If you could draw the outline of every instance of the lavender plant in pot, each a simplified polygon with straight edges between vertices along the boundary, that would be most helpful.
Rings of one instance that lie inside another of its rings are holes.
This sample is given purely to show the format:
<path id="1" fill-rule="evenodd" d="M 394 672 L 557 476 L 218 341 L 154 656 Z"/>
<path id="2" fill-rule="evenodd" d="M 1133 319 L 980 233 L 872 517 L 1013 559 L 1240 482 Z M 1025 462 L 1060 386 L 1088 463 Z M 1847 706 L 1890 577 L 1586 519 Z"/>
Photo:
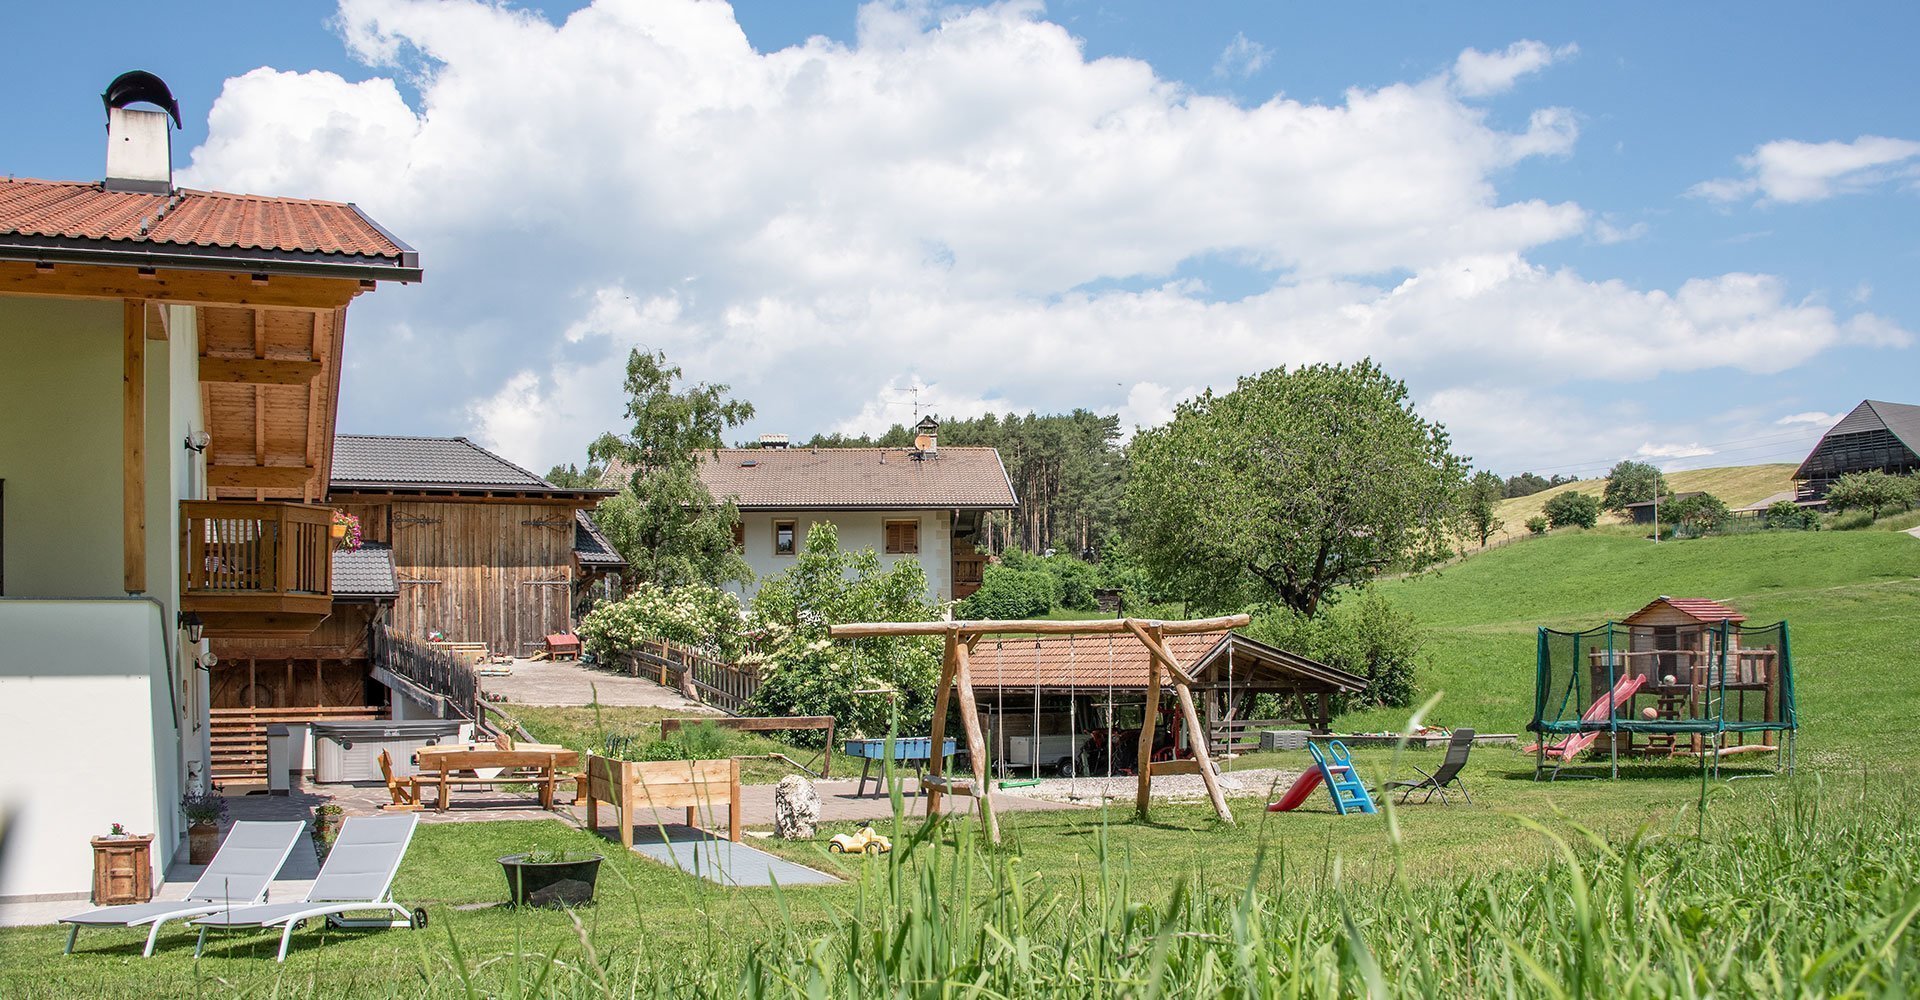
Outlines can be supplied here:
<path id="1" fill-rule="evenodd" d="M 220 822 L 227 815 L 227 805 L 223 796 L 216 792 L 190 792 L 181 798 L 181 809 L 188 822 L 190 864 L 203 865 L 210 863 L 217 852 L 220 836 Z"/>

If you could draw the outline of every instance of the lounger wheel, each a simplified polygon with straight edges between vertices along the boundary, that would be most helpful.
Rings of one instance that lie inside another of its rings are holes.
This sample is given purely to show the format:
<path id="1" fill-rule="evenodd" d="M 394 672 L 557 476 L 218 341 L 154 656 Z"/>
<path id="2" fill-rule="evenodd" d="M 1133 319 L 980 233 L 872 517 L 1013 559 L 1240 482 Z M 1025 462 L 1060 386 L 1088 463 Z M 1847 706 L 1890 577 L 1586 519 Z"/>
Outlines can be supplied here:
<path id="1" fill-rule="evenodd" d="M 417 907 L 411 912 L 410 925 L 411 929 L 423 929 L 427 927 L 429 921 L 427 911 L 422 907 Z"/>

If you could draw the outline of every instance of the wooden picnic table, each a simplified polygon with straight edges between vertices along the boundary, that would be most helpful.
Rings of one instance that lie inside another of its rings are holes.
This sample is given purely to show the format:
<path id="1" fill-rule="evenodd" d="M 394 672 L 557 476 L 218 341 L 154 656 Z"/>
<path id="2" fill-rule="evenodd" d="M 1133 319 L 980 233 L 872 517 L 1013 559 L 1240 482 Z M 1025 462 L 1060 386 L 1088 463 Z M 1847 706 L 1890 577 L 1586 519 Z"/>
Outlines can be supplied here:
<path id="1" fill-rule="evenodd" d="M 534 784 L 539 791 L 541 807 L 555 809 L 555 788 L 563 780 L 573 780 L 580 765 L 579 753 L 557 745 L 522 743 L 511 749 L 502 749 L 493 743 L 426 746 L 419 748 L 414 755 L 420 773 L 415 776 L 416 789 L 437 788 L 436 812 L 449 809 L 452 791 L 458 787 L 496 787 L 512 784 Z"/>

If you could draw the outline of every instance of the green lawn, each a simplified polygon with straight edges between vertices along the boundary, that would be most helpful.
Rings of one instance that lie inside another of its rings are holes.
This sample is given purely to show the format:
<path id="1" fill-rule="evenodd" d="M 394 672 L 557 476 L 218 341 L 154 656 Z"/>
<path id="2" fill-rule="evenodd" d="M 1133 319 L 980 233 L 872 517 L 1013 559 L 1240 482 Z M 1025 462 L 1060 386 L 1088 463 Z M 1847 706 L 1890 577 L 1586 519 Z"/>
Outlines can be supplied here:
<path id="1" fill-rule="evenodd" d="M 1887 531 L 1751 534 L 1661 544 L 1605 531 L 1561 535 L 1488 553 L 1436 574 L 1388 583 L 1382 589 L 1430 630 L 1432 661 L 1419 678 L 1424 692 L 1445 691 L 1433 721 L 1513 732 L 1531 710 L 1535 627 L 1579 627 L 1626 615 L 1660 593 L 1731 600 L 1757 621 L 1792 621 L 1803 736 L 1799 776 L 1707 782 L 1690 766 L 1629 761 L 1621 781 L 1532 781 L 1532 758 L 1510 747 L 1477 748 L 1467 774 L 1475 806 L 1410 806 L 1379 817 L 1336 817 L 1322 795 L 1294 814 L 1265 813 L 1265 795 L 1233 799 L 1238 825 L 1219 824 L 1203 805 L 1160 805 L 1143 824 L 1129 807 L 1002 815 L 1006 852 L 978 853 L 970 820 L 888 860 L 830 856 L 822 839 L 804 843 L 754 842 L 796 861 L 847 876 L 846 885 L 788 891 L 722 889 L 615 850 L 602 872 L 600 904 L 578 914 L 507 911 L 496 857 L 536 846 L 579 850 L 596 839 L 553 821 L 422 826 L 397 885 L 398 899 L 429 906 L 433 925 L 425 931 L 306 933 L 284 969 L 273 965 L 271 936 L 232 936 L 195 963 L 189 935 L 172 934 L 157 959 L 141 961 L 137 935 L 94 932 L 67 958 L 57 928 L 0 930 L 0 997 L 523 996 L 561 983 L 569 996 L 734 995 L 758 956 L 777 965 L 779 995 L 815 995 L 810 976 L 849 948 L 884 966 L 899 948 L 972 948 L 1030 992 L 1051 989 L 1078 996 L 1140 991 L 1137 968 L 1179 969 L 1177 982 L 1202 993 L 1232 954 L 1255 954 L 1299 996 L 1354 995 L 1371 959 L 1354 951 L 1365 938 L 1414 993 L 1555 995 L 1534 985 L 1531 961 L 1556 980 L 1590 979 L 1582 995 L 1658 995 L 1679 989 L 1661 964 L 1680 954 L 1695 992 L 1774 996 L 1816 972 L 1865 960 L 1873 968 L 1808 987 L 1819 994 L 1903 995 L 1920 955 L 1912 937 L 1920 748 L 1910 745 L 1920 686 L 1911 662 L 1920 645 L 1920 541 Z M 579 746 L 604 728 L 645 734 L 661 711 L 512 708 L 535 734 Z M 1439 759 L 1437 751 L 1362 750 L 1355 760 L 1374 783 Z M 1239 953 L 1221 944 L 1250 926 L 1226 911 L 1257 888 L 1266 936 Z M 1342 729 L 1404 726 L 1404 709 L 1346 715 Z M 1567 879 L 1569 857 L 1592 867 L 1595 917 Z M 828 978 L 816 995 L 887 995 L 893 990 Z M 1071 988 L 1088 963 L 1112 960 L 1105 990 Z M 1240 765 L 1308 766 L 1299 754 L 1249 756 Z M 1618 861 L 1628 842 L 1645 844 L 1647 870 Z M 919 982 L 946 974 L 950 964 L 881 978 Z M 1576 845 L 1563 853 L 1528 824 L 1542 823 Z M 947 919 L 955 941 L 923 936 Z M 1156 920 L 1190 930 L 1156 939 Z M 781 747 L 759 736 L 728 746 Z M 995 914 L 991 931 L 966 914 Z"/>
<path id="2" fill-rule="evenodd" d="M 823 839 L 850 826 L 829 826 L 814 843 L 753 842 L 786 857 L 848 878 L 842 886 L 790 890 L 730 890 L 681 875 L 553 820 L 422 825 L 396 884 L 396 899 L 431 911 L 427 931 L 302 931 L 284 969 L 272 963 L 277 936 L 261 934 L 216 938 L 196 964 L 190 934 L 170 933 L 154 960 L 139 958 L 140 935 L 101 930 L 84 935 L 77 955 L 60 955 L 64 935 L 55 927 L 0 930 L 0 996 L 18 997 L 295 995 L 333 997 L 465 995 L 456 969 L 464 963 L 481 985 L 480 995 L 501 995 L 502 977 L 529 966 L 525 955 L 555 953 L 557 960 L 577 969 L 586 948 L 621 962 L 737 961 L 757 944 L 794 934 L 827 935 L 874 890 L 858 880 L 886 872 L 886 861 L 830 855 Z M 1476 806 L 1409 806 L 1396 812 L 1397 842 L 1380 817 L 1336 817 L 1322 795 L 1291 815 L 1264 812 L 1264 797 L 1233 799 L 1239 825 L 1221 825 L 1203 805 L 1162 805 L 1142 824 L 1125 803 L 1103 810 L 1002 814 L 1006 842 L 1031 899 L 1079 893 L 1104 847 L 1125 875 L 1127 897 L 1146 904 L 1163 901 L 1183 886 L 1230 892 L 1247 884 L 1262 857 L 1260 885 L 1283 898 L 1320 899 L 1337 883 L 1353 887 L 1385 886 L 1396 873 L 1415 884 L 1441 884 L 1496 871 L 1531 872 L 1548 863 L 1549 843 L 1522 828 L 1514 816 L 1531 816 L 1565 831 L 1571 822 L 1619 839 L 1641 830 L 1678 836 L 1693 831 L 1700 786 L 1696 772 L 1638 765 L 1635 780 L 1544 784 L 1531 781 L 1532 758 L 1509 749 L 1479 750 L 1467 777 Z M 566 914 L 503 908 L 506 886 L 496 858 L 533 847 L 607 852 L 597 905 L 581 911 L 578 928 Z M 1716 786 L 1711 822 L 1732 828 L 1781 799 L 1790 783 L 1769 779 Z M 1411 762 L 1430 763 L 1438 754 L 1376 750 L 1355 755 L 1367 778 L 1409 774 Z M 939 854 L 983 866 L 987 860 L 958 846 L 976 843 L 973 823 L 961 822 L 940 837 Z"/>
<path id="3" fill-rule="evenodd" d="M 509 712 L 537 739 L 574 748 L 597 750 L 603 746 L 605 734 L 626 736 L 648 744 L 660 738 L 660 719 L 695 717 L 688 713 L 648 707 L 545 707 L 513 705 Z M 723 754 L 727 756 L 752 757 L 778 752 L 817 771 L 820 767 L 820 746 L 797 744 L 796 738 L 812 736 L 816 745 L 825 731 L 796 731 L 792 733 L 759 733 L 724 730 Z M 798 770 L 777 759 L 742 760 L 742 782 L 750 784 L 772 783 Z M 852 777 L 859 773 L 860 760 L 838 752 L 842 734 L 835 733 L 832 767 L 833 777 Z"/>
<path id="4" fill-rule="evenodd" d="M 1786 619 L 1791 626 L 1803 747 L 1851 761 L 1920 756 L 1920 745 L 1899 736 L 1912 731 L 1920 700 L 1920 672 L 1911 667 L 1920 635 L 1920 540 L 1890 532 L 1771 532 L 1662 542 L 1600 531 L 1562 534 L 1486 553 L 1439 572 L 1385 583 L 1381 591 L 1429 630 L 1431 662 L 1418 675 L 1422 696 L 1445 692 L 1431 720 L 1446 725 L 1471 725 L 1485 732 L 1514 732 L 1531 718 L 1537 627 L 1579 629 L 1626 616 L 1659 595 L 1706 597 L 1731 602 L 1757 624 Z M 1404 712 L 1381 710 L 1348 714 L 1336 722 L 1341 730 L 1364 731 L 1400 725 Z"/>

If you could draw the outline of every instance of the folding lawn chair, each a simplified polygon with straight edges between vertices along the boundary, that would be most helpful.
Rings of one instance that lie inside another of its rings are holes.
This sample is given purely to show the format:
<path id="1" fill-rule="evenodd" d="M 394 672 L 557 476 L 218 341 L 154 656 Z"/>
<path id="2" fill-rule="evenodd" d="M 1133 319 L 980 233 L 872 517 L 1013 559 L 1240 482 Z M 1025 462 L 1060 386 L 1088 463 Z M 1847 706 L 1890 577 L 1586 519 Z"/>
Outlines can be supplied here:
<path id="1" fill-rule="evenodd" d="M 215 913 L 194 921 L 201 930 L 195 957 L 199 957 L 209 929 L 283 927 L 277 960 L 284 962 L 293 931 L 308 919 L 325 916 L 329 926 L 345 928 L 425 927 L 427 917 L 423 909 L 408 910 L 391 900 L 391 886 L 418 822 L 416 813 L 347 818 L 310 891 L 303 901 L 252 906 Z M 388 911 L 400 918 L 346 919 L 344 913 L 373 910 Z"/>
<path id="2" fill-rule="evenodd" d="M 1475 734 L 1474 729 L 1456 728 L 1452 732 L 1443 761 L 1438 769 L 1430 773 L 1417 766 L 1413 767 L 1422 777 L 1418 780 L 1389 781 L 1385 790 L 1404 789 L 1400 803 L 1405 803 L 1413 792 L 1423 790 L 1427 791 L 1422 803 L 1429 802 L 1437 792 L 1444 804 L 1448 804 L 1447 788 L 1452 785 L 1471 806 L 1471 799 L 1459 774 L 1468 760 Z"/>
<path id="3" fill-rule="evenodd" d="M 211 862 L 184 899 L 99 908 L 60 920 L 71 926 L 65 952 L 71 955 L 81 926 L 124 927 L 151 926 L 142 956 L 151 957 L 162 925 L 168 921 L 200 917 L 237 906 L 245 907 L 264 902 L 271 882 L 306 827 L 304 821 L 274 822 L 236 821 Z"/>

